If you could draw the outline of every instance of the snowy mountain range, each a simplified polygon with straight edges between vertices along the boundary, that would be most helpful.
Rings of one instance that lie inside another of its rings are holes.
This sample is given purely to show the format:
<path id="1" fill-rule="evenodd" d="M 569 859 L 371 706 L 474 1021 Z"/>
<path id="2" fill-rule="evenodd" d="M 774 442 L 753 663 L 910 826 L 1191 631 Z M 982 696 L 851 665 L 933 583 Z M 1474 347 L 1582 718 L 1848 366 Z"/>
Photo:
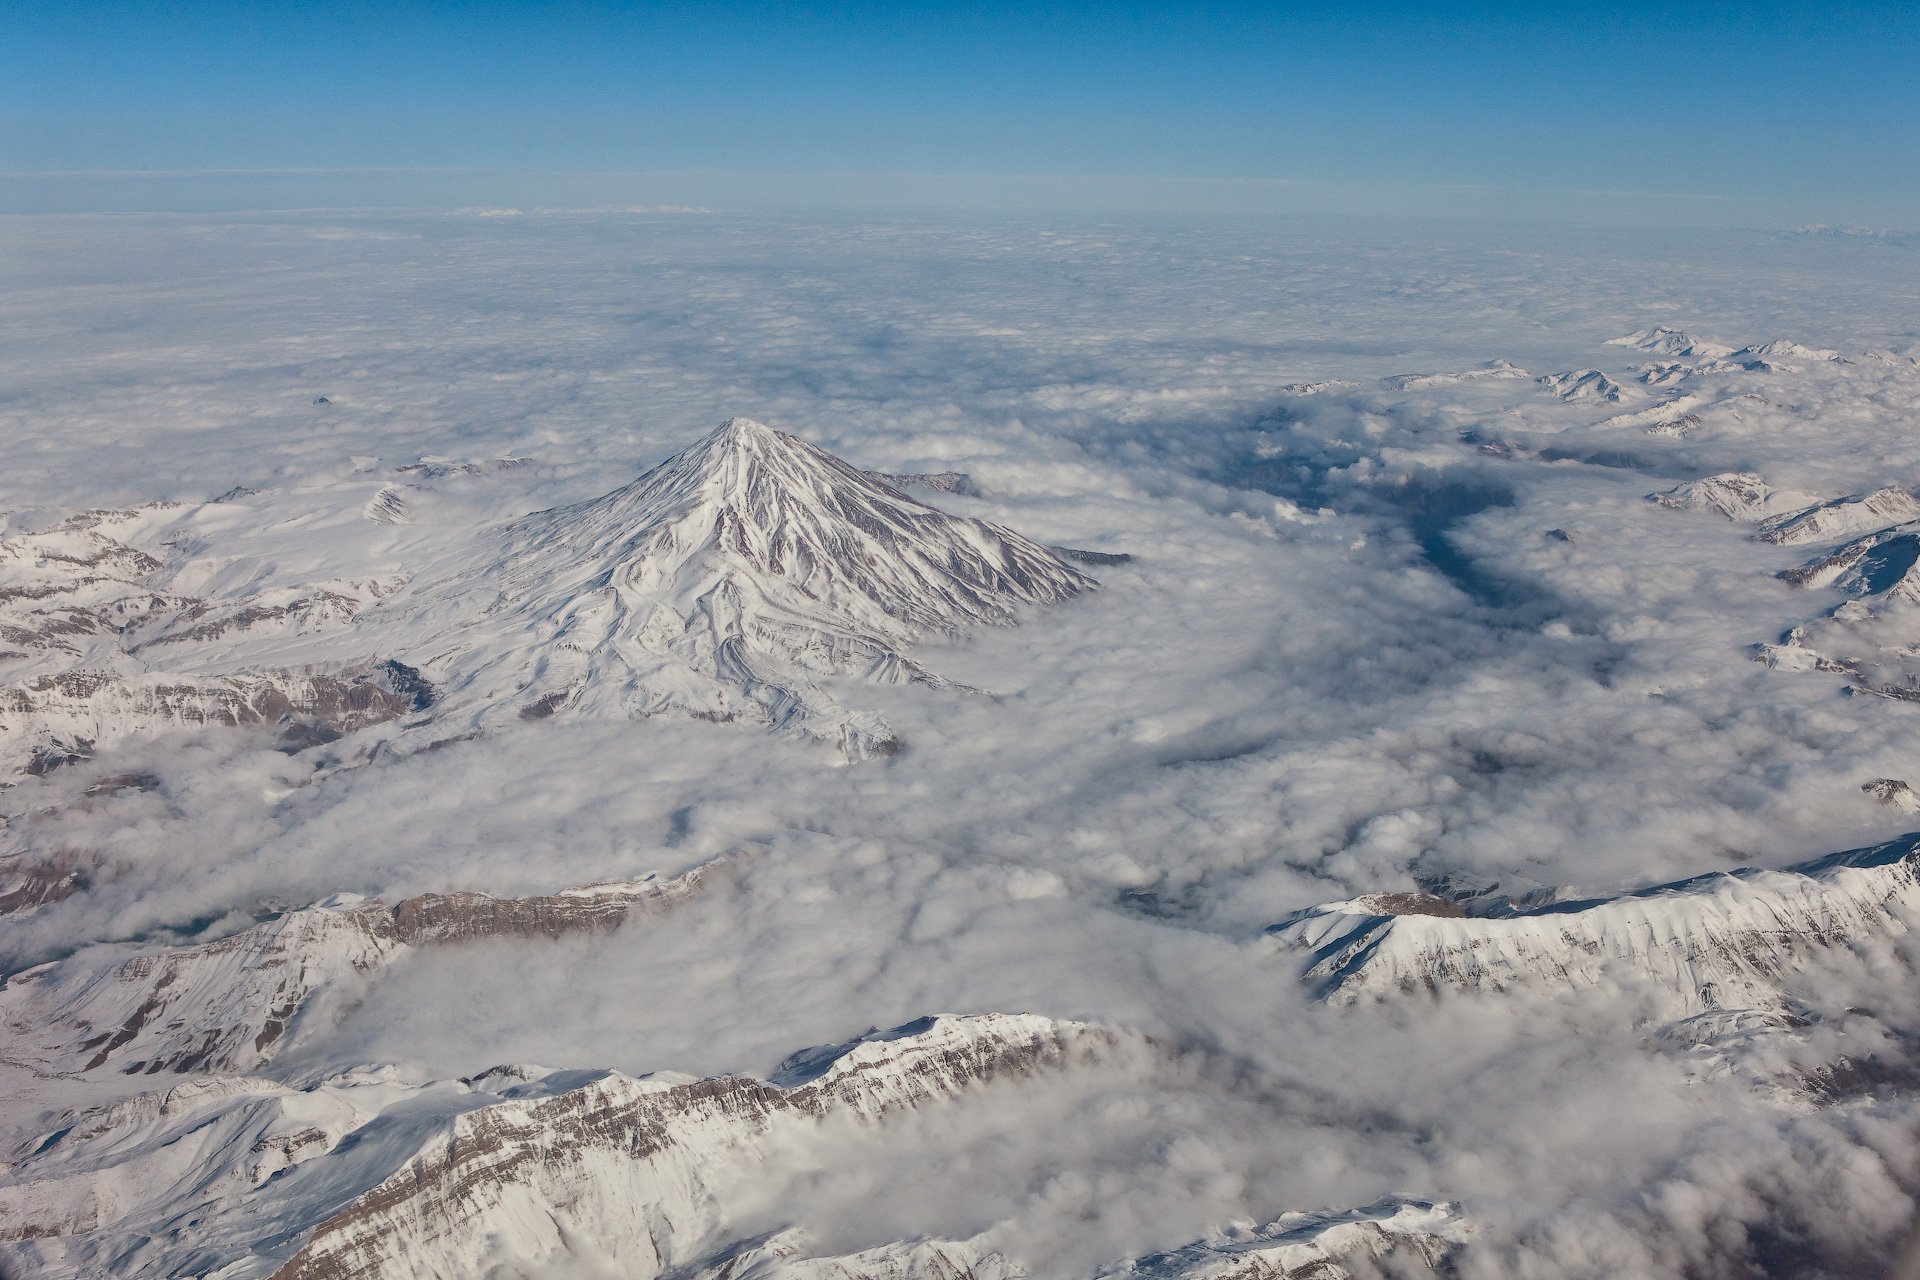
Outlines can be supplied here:
<path id="1" fill-rule="evenodd" d="M 1018 1261 L 980 1243 L 915 1240 L 882 1243 L 850 1255 L 814 1254 L 801 1227 L 728 1240 L 726 1212 L 750 1193 L 756 1173 L 774 1150 L 814 1149 L 826 1158 L 847 1129 L 888 1129 L 913 1112 L 962 1109 L 988 1085 L 1018 1089 L 1057 1074 L 1138 1071 L 1152 1050 L 1098 1026 L 1019 1015 L 933 1017 L 796 1054 L 769 1080 L 499 1066 L 465 1081 L 417 1082 L 389 1069 L 346 1073 L 297 1088 L 244 1077 L 206 1077 L 99 1109 L 73 1112 L 14 1159 L 14 1176 L 0 1191 L 11 1254 L 49 1278 L 92 1275 L 103 1265 L 149 1273 L 316 1280 L 344 1277 L 459 1277 L 506 1265 L 532 1274 L 547 1266 L 594 1264 L 633 1277 L 877 1280 L 1010 1280 L 1030 1274 Z M 1337 1278 L 1348 1263 L 1439 1262 L 1468 1236 L 1456 1207 L 1399 1200 L 1348 1212 L 1287 1215 L 1262 1228 L 1122 1263 L 1100 1276 Z M 204 1152 L 246 1150 L 240 1167 L 205 1166 Z"/>

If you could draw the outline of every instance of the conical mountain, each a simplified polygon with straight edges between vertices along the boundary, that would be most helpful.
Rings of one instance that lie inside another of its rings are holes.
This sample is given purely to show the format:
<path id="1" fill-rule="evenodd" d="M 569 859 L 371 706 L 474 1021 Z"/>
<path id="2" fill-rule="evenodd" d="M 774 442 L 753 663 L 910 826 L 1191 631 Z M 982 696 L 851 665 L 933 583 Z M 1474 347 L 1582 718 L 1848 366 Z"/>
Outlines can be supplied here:
<path id="1" fill-rule="evenodd" d="M 1014 622 L 1021 607 L 1058 602 L 1097 585 L 1045 547 L 1000 526 L 935 510 L 799 438 L 738 417 L 620 489 L 584 503 L 537 513 L 501 530 L 484 565 L 456 583 L 461 595 L 490 594 L 491 602 L 461 611 L 486 621 L 460 643 L 477 660 L 464 684 L 494 704 L 508 687 L 517 714 L 688 715 L 703 719 L 760 721 L 782 730 L 835 741 L 851 756 L 886 753 L 897 744 L 878 719 L 839 707 L 811 683 L 814 677 L 839 673 L 943 683 L 900 652 L 916 638 Z"/>
<path id="2" fill-rule="evenodd" d="M 513 529 L 537 575 L 598 573 L 623 592 L 697 600 L 722 579 L 880 634 L 907 639 L 930 632 L 955 632 L 973 624 L 1009 624 L 1018 605 L 1060 601 L 1094 584 L 1047 549 L 1007 529 L 939 511 L 905 495 L 807 441 L 737 417 L 625 487 L 590 502 L 537 514 Z"/>

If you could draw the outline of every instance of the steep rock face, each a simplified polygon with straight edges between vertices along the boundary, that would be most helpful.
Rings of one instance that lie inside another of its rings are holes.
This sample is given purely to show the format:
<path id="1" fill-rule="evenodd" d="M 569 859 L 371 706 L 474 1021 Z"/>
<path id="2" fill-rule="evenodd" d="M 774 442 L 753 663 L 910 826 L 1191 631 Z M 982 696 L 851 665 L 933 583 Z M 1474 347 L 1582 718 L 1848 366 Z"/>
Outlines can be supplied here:
<path id="1" fill-rule="evenodd" d="M 1328 999 L 1345 1000 L 1442 989 L 1499 991 L 1530 983 L 1588 986 L 1623 979 L 1646 982 L 1668 993 L 1675 1015 L 1719 1007 L 1770 1007 L 1782 1000 L 1778 978 L 1809 950 L 1906 927 L 1904 911 L 1920 903 L 1920 833 L 1881 845 L 1836 854 L 1780 871 L 1749 869 L 1718 873 L 1599 900 L 1564 903 L 1484 917 L 1382 914 L 1373 899 L 1311 908 L 1273 926 L 1268 933 L 1286 949 L 1306 953 L 1305 977 Z"/>
<path id="2" fill-rule="evenodd" d="M 715 1199 L 745 1176 L 775 1137 L 795 1138 L 830 1117 L 872 1125 L 909 1109 L 948 1102 L 980 1081 L 1057 1069 L 1111 1045 L 1111 1034 L 1090 1026 L 1021 1015 L 929 1018 L 801 1057 L 771 1080 L 608 1076 L 553 1096 L 510 1101 L 463 1114 L 400 1168 L 325 1221 L 276 1275 L 281 1280 L 338 1280 L 342 1277 L 455 1277 L 476 1274 L 483 1258 L 509 1256 L 519 1265 L 537 1267 L 567 1257 L 575 1237 L 590 1238 L 602 1258 L 639 1280 L 696 1257 L 699 1244 L 714 1230 Z"/>
<path id="3" fill-rule="evenodd" d="M 1358 1274 L 1379 1274 L 1386 1264 L 1396 1269 L 1386 1274 L 1416 1274 L 1438 1268 L 1471 1234 L 1456 1205 L 1395 1197 L 1357 1210 L 1316 1214 L 1292 1213 L 1260 1228 L 1138 1259 L 1100 1273 L 1099 1280 L 1133 1277 L 1139 1280 L 1338 1280 Z"/>
<path id="4" fill-rule="evenodd" d="M 390 907 L 379 900 L 349 895 L 277 917 L 231 936 L 200 945 L 124 957 L 124 949 L 100 948 L 16 974 L 0 994 L 0 1020 L 16 1043 L 10 1057 L 46 1072 L 70 1073 L 112 1069 L 124 1074 L 208 1071 L 243 1072 L 263 1068 L 323 993 L 348 1002 L 404 949 L 504 936 L 536 937 L 617 927 L 632 916 L 667 910 L 722 879 L 732 863 L 721 859 L 669 880 L 597 885 L 544 897 L 505 899 L 474 893 L 422 895 Z"/>
<path id="5" fill-rule="evenodd" d="M 463 628 L 454 681 L 483 702 L 476 713 L 490 715 L 502 688 L 517 688 L 510 710 L 529 720 L 554 715 L 635 716 L 677 714 L 712 720 L 746 720 L 835 743 L 851 757 L 888 753 L 895 739 L 875 717 L 841 708 L 813 682 L 843 672 L 880 680 L 942 683 L 902 652 L 916 638 L 1014 622 L 1021 607 L 1058 602 L 1096 585 L 1047 548 L 997 526 L 936 511 L 798 438 L 737 418 L 626 487 L 590 502 L 533 515 L 499 532 L 483 567 L 465 574 L 434 597 L 436 603 L 481 600 L 457 610 L 479 628 Z"/>

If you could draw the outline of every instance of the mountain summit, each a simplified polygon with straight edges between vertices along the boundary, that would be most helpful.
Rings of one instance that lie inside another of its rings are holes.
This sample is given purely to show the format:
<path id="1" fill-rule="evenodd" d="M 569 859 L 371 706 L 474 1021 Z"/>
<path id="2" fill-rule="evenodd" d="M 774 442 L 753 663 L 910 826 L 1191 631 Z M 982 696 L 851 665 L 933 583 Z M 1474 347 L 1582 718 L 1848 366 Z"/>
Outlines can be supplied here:
<path id="1" fill-rule="evenodd" d="M 1059 602 L 1097 585 L 1046 547 L 999 526 L 935 510 L 795 436 L 737 417 L 631 483 L 600 498 L 527 516 L 500 531 L 484 564 L 451 584 L 456 596 L 493 592 L 489 605 L 459 610 L 464 620 L 483 620 L 459 642 L 473 661 L 452 660 L 455 703 L 462 685 L 492 707 L 502 686 L 516 686 L 513 710 L 524 719 L 564 713 L 606 716 L 677 714 L 719 721 L 745 720 L 836 743 L 852 758 L 892 752 L 898 741 L 876 717 L 841 708 L 813 684 L 817 677 L 845 673 L 881 680 L 944 683 L 901 652 L 916 638 L 1014 622 L 1022 606 Z"/>

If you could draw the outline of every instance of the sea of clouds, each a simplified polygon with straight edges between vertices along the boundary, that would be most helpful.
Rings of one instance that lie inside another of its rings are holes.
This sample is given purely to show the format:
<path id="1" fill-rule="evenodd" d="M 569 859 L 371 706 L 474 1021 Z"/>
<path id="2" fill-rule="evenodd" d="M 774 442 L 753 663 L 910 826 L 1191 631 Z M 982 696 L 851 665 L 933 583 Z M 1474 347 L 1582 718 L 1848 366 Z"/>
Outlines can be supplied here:
<path id="1" fill-rule="evenodd" d="M 9 217 L 0 296 L 0 505 L 20 527 L 69 509 L 333 483 L 377 462 L 527 456 L 533 466 L 455 484 L 461 520 L 498 519 L 612 490 L 730 415 L 752 416 L 877 470 L 970 472 L 984 495 L 938 500 L 1051 543 L 1133 554 L 1095 593 L 1001 629 L 916 649 L 928 667 L 994 695 L 848 684 L 836 696 L 885 715 L 908 748 L 862 765 L 739 728 L 673 722 L 534 724 L 436 752 L 333 771 L 238 733 L 123 747 L 0 796 L 12 849 L 87 851 L 94 887 L 8 926 L 0 951 L 9 970 L 95 942 L 213 935 L 333 893 L 538 892 L 749 851 L 732 894 L 609 937 L 486 946 L 407 960 L 333 1031 L 297 1045 L 286 1072 L 390 1060 L 453 1076 L 505 1061 L 764 1074 L 789 1051 L 934 1012 L 1030 1011 L 1130 1027 L 1178 1049 L 1174 1064 L 1019 1095 L 1003 1088 L 887 1139 L 849 1136 L 835 1165 L 779 1168 L 764 1215 L 811 1222 L 830 1243 L 983 1233 L 1055 1276 L 1295 1209 L 1362 1204 L 1394 1192 L 1461 1201 L 1482 1230 L 1467 1276 L 1876 1274 L 1895 1264 L 1920 1186 L 1919 1112 L 1903 1098 L 1798 1108 L 1648 1041 L 1635 993 L 1551 990 L 1340 1009 L 1315 1004 L 1259 931 L 1297 907 L 1436 882 L 1604 893 L 1740 865 L 1781 865 L 1896 834 L 1901 819 L 1860 796 L 1862 780 L 1918 774 L 1911 706 L 1842 695 L 1832 677 L 1765 670 L 1749 652 L 1811 614 L 1805 596 L 1771 576 L 1799 558 L 1710 515 L 1659 511 L 1643 495 L 1685 478 L 1739 467 L 1831 494 L 1920 481 L 1913 382 L 1867 367 L 1751 410 L 1743 430 L 1683 441 L 1589 432 L 1605 412 L 1470 388 L 1383 389 L 1380 378 L 1510 361 L 1538 374 L 1636 360 L 1604 340 L 1661 322 L 1736 344 L 1782 337 L 1840 351 L 1913 350 L 1920 262 L 1902 245 L 1733 233 L 1555 233 L 1445 225 L 900 218 L 744 218 L 704 213 Z M 1865 1044 L 1898 1054 L 1919 1030 L 1913 944 L 1898 937 L 1817 964 L 1796 989 Z M 90 778 L 135 770 L 159 776 L 159 789 L 75 801 Z M 1483 443 L 1566 434 L 1565 456 L 1516 458 Z"/>

